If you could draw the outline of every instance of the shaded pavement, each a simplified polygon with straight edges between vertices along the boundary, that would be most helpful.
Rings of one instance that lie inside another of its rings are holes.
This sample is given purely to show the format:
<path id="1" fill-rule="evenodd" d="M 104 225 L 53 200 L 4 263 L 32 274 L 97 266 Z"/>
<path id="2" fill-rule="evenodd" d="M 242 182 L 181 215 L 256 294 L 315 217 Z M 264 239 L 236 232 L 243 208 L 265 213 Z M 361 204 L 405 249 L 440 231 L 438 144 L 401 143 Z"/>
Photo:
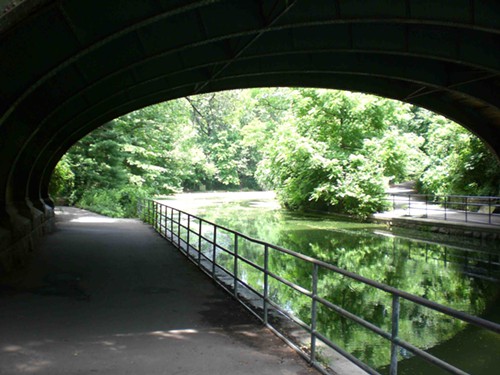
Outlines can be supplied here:
<path id="1" fill-rule="evenodd" d="M 151 227 L 136 220 L 108 218 L 77 209 L 64 207 L 57 210 L 58 230 L 44 238 L 32 261 L 23 271 L 0 283 L 0 374 L 215 374 L 313 374 L 318 373 L 212 282 L 181 254 L 155 233 Z"/>

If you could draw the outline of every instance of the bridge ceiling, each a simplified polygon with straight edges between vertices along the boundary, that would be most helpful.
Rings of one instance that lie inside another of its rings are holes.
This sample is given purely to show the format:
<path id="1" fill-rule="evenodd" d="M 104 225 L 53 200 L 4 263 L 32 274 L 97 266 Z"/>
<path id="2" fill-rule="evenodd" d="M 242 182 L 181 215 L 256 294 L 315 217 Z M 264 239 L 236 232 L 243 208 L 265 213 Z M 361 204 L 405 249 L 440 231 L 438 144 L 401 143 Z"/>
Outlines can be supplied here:
<path id="1" fill-rule="evenodd" d="M 5 195 L 37 195 L 46 185 L 53 166 L 69 147 L 85 134 L 113 118 L 150 104 L 193 94 L 237 88 L 264 86 L 309 86 L 345 89 L 373 93 L 426 107 L 459 122 L 482 138 L 500 155 L 500 98 L 498 94 L 500 65 L 500 2 L 496 0 L 200 0 L 129 0 L 113 1 L 91 0 L 27 0 L 0 18 L 0 140 L 1 152 L 0 175 L 4 183 L 0 188 L 0 200 Z"/>

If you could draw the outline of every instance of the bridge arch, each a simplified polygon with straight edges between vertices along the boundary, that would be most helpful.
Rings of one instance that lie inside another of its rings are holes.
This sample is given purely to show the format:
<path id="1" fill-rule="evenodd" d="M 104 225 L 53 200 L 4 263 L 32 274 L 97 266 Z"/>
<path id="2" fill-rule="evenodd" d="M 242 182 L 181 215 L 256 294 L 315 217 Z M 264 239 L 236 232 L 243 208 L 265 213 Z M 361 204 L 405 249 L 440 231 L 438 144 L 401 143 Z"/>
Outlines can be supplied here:
<path id="1" fill-rule="evenodd" d="M 31 246 L 33 230 L 40 226 L 51 212 L 47 189 L 51 171 L 59 159 L 74 142 L 104 123 L 133 110 L 162 101 L 195 94 L 238 88 L 265 86 L 302 86 L 344 89 L 375 94 L 415 104 L 439 113 L 461 124 L 484 140 L 496 154 L 500 156 L 500 100 L 498 95 L 500 64 L 500 2 L 493 0 L 374 0 L 369 2 L 358 0 L 133 0 L 104 2 L 97 0 L 26 0 L 0 17 L 0 150 L 0 244 L 7 248 L 23 239 L 21 247 Z"/>

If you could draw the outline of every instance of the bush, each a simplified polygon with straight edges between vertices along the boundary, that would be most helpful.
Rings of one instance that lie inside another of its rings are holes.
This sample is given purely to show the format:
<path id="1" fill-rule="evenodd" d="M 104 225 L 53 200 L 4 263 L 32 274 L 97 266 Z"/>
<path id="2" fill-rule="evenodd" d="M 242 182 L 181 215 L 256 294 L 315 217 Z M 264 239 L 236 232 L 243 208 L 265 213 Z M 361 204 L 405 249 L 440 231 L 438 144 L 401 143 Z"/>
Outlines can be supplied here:
<path id="1" fill-rule="evenodd" d="M 347 155 L 329 150 L 326 144 L 301 136 L 294 132 L 294 128 L 288 128 L 278 135 L 273 144 L 268 150 L 266 157 L 259 165 L 259 181 L 263 187 L 274 187 L 281 204 L 291 210 L 321 210 L 352 215 L 360 219 L 365 219 L 374 212 L 382 211 L 386 208 L 385 195 L 387 180 L 383 173 L 383 167 L 369 157 L 363 155 L 361 150 L 356 154 Z"/>
<path id="2" fill-rule="evenodd" d="M 79 207 L 108 216 L 117 218 L 136 217 L 137 209 L 137 200 L 140 198 L 145 198 L 149 196 L 149 191 L 135 187 L 128 186 L 120 189 L 99 189 L 86 191 L 81 198 L 76 204 Z"/>

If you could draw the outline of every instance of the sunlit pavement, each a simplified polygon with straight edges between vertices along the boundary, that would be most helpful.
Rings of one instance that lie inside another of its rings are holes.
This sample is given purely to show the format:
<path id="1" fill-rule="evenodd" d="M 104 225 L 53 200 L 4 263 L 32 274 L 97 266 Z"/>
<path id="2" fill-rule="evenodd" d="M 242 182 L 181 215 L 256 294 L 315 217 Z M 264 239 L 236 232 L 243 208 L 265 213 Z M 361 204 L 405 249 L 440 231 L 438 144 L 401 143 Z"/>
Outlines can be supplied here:
<path id="1" fill-rule="evenodd" d="M 373 214 L 374 218 L 381 219 L 387 219 L 394 218 L 405 219 L 407 218 L 428 221 L 444 222 L 461 224 L 467 226 L 496 225 L 500 225 L 500 216 L 497 214 L 489 216 L 489 215 L 482 213 L 467 212 L 458 210 L 448 209 L 444 210 L 442 206 L 428 202 L 415 200 L 412 196 L 411 201 L 411 207 L 407 196 L 403 195 L 413 192 L 408 189 L 391 189 L 387 192 L 395 195 L 390 199 L 395 209 L 381 213 Z"/>
<path id="2" fill-rule="evenodd" d="M 152 228 L 136 220 L 111 219 L 74 208 L 59 208 L 57 212 L 58 223 L 56 232 L 45 237 L 40 248 L 36 252 L 31 263 L 18 275 L 0 284 L 0 374 L 204 374 L 316 374 L 299 356 L 263 327 L 230 297 L 220 290 L 190 262 L 153 232 Z"/>

